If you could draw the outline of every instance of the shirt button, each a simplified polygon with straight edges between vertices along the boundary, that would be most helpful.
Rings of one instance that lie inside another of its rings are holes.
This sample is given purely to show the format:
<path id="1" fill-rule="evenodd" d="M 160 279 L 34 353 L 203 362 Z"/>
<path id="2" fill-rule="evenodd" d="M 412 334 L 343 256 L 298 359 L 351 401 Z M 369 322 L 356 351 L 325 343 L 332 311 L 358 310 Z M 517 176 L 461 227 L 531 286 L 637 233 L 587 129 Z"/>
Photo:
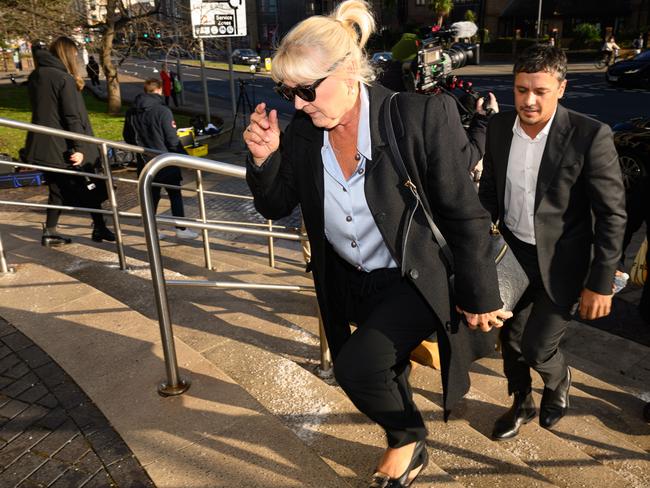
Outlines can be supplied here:
<path id="1" fill-rule="evenodd" d="M 417 269 L 413 269 L 409 270 L 409 275 L 413 280 L 417 280 L 419 277 L 419 273 Z"/>
<path id="2" fill-rule="evenodd" d="M 364 173 L 364 168 L 360 168 L 358 171 L 359 176 L 360 175 L 363 175 Z"/>
<path id="3" fill-rule="evenodd" d="M 351 247 L 354 248 L 358 247 L 357 246 L 357 245 L 356 241 L 352 241 L 351 243 Z"/>
<path id="4" fill-rule="evenodd" d="M 362 267 L 361 265 L 357 265 L 356 268 L 357 271 L 362 271 Z"/>
<path id="5" fill-rule="evenodd" d="M 352 217 L 350 216 L 346 216 L 346 220 L 347 222 L 351 222 L 352 221 Z"/>

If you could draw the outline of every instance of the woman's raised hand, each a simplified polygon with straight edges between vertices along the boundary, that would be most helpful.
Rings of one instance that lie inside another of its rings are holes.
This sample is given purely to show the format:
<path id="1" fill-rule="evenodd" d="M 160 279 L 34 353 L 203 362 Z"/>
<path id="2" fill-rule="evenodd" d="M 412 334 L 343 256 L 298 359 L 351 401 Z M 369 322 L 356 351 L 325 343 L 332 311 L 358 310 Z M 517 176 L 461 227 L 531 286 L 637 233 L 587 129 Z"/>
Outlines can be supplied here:
<path id="1" fill-rule="evenodd" d="M 278 120 L 277 110 L 272 110 L 267 115 L 265 103 L 261 103 L 256 106 L 254 113 L 250 116 L 250 123 L 245 130 L 243 138 L 252 156 L 254 162 L 257 166 L 261 166 L 266 159 L 278 149 L 280 141 L 280 130 Z"/>

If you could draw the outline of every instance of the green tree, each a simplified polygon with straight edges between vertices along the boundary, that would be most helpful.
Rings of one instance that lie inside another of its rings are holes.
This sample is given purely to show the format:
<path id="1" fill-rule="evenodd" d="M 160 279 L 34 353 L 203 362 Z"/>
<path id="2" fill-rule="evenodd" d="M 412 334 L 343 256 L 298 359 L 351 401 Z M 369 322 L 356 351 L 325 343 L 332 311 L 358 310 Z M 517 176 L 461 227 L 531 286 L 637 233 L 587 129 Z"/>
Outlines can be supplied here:
<path id="1" fill-rule="evenodd" d="M 429 0 L 429 9 L 432 10 L 437 17 L 437 25 L 442 27 L 444 20 L 450 13 L 453 8 L 453 0 Z"/>
<path id="2" fill-rule="evenodd" d="M 468 9 L 467 11 L 466 9 L 464 16 L 464 20 L 467 21 L 475 23 L 477 18 L 476 13 L 473 11 Z"/>
<path id="3" fill-rule="evenodd" d="M 587 23 L 583 23 L 576 26 L 573 31 L 574 39 L 573 44 L 578 47 L 583 47 L 594 41 L 600 40 L 601 38 L 600 30 L 596 25 Z"/>

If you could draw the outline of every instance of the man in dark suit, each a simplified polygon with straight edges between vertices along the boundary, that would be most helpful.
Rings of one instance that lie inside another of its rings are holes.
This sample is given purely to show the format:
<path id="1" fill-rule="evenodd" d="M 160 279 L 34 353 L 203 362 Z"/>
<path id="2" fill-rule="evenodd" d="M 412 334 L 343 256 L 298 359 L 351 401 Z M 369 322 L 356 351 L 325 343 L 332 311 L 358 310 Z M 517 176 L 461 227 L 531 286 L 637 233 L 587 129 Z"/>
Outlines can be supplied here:
<path id="1" fill-rule="evenodd" d="M 492 216 L 529 277 L 530 285 L 501 331 L 502 351 L 509 392 L 515 396 L 512 408 L 496 421 L 493 433 L 495 440 L 516 437 L 521 425 L 532 420 L 537 413 L 531 394 L 530 367 L 539 373 L 545 384 L 540 407 L 540 425 L 551 428 L 565 415 L 568 408 L 571 372 L 558 345 L 577 306 L 581 318 L 591 320 L 608 315 L 611 308 L 613 278 L 620 253 L 626 218 L 623 185 L 617 156 L 609 126 L 564 108 L 558 103 L 566 88 L 567 61 L 563 52 L 556 47 L 539 45 L 527 49 L 514 65 L 514 94 L 516 112 L 497 114 L 489 124 L 483 174 L 480 186 L 480 199 Z"/>

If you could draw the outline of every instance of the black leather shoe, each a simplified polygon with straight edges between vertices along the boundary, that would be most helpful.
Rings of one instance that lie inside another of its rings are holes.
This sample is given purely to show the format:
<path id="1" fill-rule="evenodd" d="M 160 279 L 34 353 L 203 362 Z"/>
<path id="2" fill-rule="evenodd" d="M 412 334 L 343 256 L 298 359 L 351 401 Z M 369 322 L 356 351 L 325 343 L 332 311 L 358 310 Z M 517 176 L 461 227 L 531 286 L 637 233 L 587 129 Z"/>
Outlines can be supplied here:
<path id="1" fill-rule="evenodd" d="M 411 486 L 417 477 L 425 468 L 428 463 L 428 455 L 425 440 L 417 441 L 417 442 L 410 462 L 403 474 L 397 478 L 391 478 L 383 473 L 377 472 L 373 474 L 369 488 L 405 488 Z M 414 470 L 418 470 L 415 475 L 410 475 Z"/>
<path id="2" fill-rule="evenodd" d="M 41 242 L 42 246 L 49 247 L 59 247 L 71 243 L 71 239 L 63 237 L 58 235 L 54 235 L 44 234 L 42 237 Z"/>
<path id="3" fill-rule="evenodd" d="M 509 411 L 496 420 L 491 436 L 496 440 L 503 440 L 515 437 L 518 433 L 521 426 L 531 421 L 537 414 L 536 408 L 532 396 L 532 392 L 515 392 L 513 404 Z"/>
<path id="4" fill-rule="evenodd" d="M 545 387 L 540 406 L 540 425 L 545 428 L 549 429 L 559 421 L 566 413 L 569 407 L 569 391 L 571 384 L 571 371 L 567 367 L 567 374 L 564 380 L 558 386 L 555 390 L 551 390 Z"/>
<path id="5" fill-rule="evenodd" d="M 92 240 L 96 242 L 102 242 L 103 240 L 113 242 L 116 240 L 114 233 L 106 227 L 94 227 L 92 234 Z"/>

